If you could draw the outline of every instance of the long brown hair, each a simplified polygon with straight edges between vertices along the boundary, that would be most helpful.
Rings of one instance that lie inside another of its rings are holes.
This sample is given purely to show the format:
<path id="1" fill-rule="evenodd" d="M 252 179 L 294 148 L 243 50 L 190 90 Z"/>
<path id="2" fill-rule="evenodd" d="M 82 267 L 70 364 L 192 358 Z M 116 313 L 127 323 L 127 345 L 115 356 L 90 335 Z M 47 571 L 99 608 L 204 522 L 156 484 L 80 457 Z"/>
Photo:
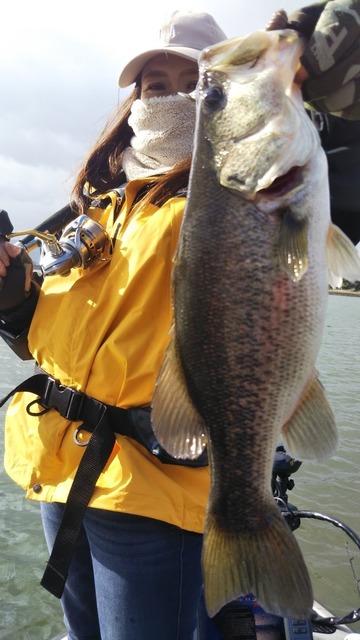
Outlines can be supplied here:
<path id="1" fill-rule="evenodd" d="M 123 102 L 109 120 L 83 164 L 76 178 L 72 192 L 73 201 L 79 213 L 84 213 L 89 204 L 89 200 L 83 189 L 87 183 L 99 194 L 115 188 L 127 181 L 122 168 L 122 156 L 125 149 L 130 145 L 130 141 L 134 134 L 128 123 L 131 108 L 135 100 L 140 98 L 140 83 L 137 82 L 132 92 Z M 182 162 L 156 179 L 141 199 L 144 204 L 148 202 L 160 206 L 179 191 L 186 188 L 188 183 L 191 159 Z"/>

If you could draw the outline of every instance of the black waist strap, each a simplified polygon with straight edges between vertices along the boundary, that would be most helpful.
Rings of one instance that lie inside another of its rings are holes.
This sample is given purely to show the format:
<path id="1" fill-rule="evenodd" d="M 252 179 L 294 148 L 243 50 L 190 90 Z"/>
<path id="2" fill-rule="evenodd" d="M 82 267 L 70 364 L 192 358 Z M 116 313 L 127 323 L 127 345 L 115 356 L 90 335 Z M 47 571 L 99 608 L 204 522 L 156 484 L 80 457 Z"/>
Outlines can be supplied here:
<path id="1" fill-rule="evenodd" d="M 99 421 L 104 411 L 106 411 L 113 422 L 113 431 L 132 437 L 136 438 L 136 434 L 134 428 L 130 419 L 128 410 L 108 405 L 72 388 L 60 384 L 53 378 L 44 372 L 35 374 L 22 382 L 16 387 L 6 396 L 0 400 L 0 408 L 17 392 L 29 392 L 34 394 L 38 397 L 30 405 L 37 403 L 46 409 L 55 408 L 61 416 L 72 422 L 81 421 L 84 423 L 83 429 L 93 432 Z M 29 410 L 30 415 L 33 413 Z"/>
<path id="2" fill-rule="evenodd" d="M 46 409 L 55 408 L 61 416 L 71 421 L 82 421 L 81 428 L 92 433 L 76 473 L 64 510 L 63 516 L 48 563 L 41 581 L 42 586 L 60 599 L 67 577 L 73 551 L 80 532 L 84 515 L 98 478 L 106 464 L 115 443 L 115 433 L 132 437 L 143 445 L 162 462 L 189 466 L 203 466 L 207 464 L 206 452 L 195 461 L 177 460 L 168 455 L 161 447 L 157 441 L 151 427 L 150 410 L 136 408 L 128 410 L 108 405 L 66 386 L 61 385 L 45 373 L 40 373 L 32 376 L 21 383 L 0 401 L 0 408 L 14 393 L 27 391 L 38 396 L 28 407 L 29 414 L 34 415 L 32 404 L 37 403 Z"/>

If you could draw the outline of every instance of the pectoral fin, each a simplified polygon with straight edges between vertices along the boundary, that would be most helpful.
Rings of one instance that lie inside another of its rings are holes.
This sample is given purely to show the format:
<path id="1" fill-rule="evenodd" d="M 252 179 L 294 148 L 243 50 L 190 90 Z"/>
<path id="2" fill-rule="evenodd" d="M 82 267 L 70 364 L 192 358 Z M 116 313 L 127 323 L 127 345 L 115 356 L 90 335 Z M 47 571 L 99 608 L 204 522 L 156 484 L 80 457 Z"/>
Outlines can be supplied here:
<path id="1" fill-rule="evenodd" d="M 278 253 L 280 266 L 285 273 L 290 277 L 292 281 L 297 282 L 301 279 L 308 269 L 308 223 L 307 219 L 297 220 L 289 208 L 283 215 L 280 226 L 278 245 Z"/>
<path id="2" fill-rule="evenodd" d="M 301 460 L 316 460 L 321 458 L 330 457 L 336 450 L 338 442 L 338 435 L 333 412 L 326 397 L 323 387 L 314 373 L 314 376 L 304 392 L 300 402 L 294 413 L 282 429 L 282 434 L 285 447 L 288 452 L 293 456 Z"/>
<path id="3" fill-rule="evenodd" d="M 339 285 L 339 279 L 345 278 L 351 282 L 360 280 L 360 257 L 355 247 L 348 237 L 335 225 L 330 224 L 327 240 L 327 257 L 329 273 L 329 284 L 332 286 L 341 286 L 341 281 Z"/>
<path id="4" fill-rule="evenodd" d="M 206 445 L 205 423 L 195 408 L 188 393 L 186 383 L 174 340 L 172 340 L 167 350 L 156 384 L 152 405 L 152 425 L 157 438 L 165 450 L 174 457 L 195 459 L 203 452 Z"/>

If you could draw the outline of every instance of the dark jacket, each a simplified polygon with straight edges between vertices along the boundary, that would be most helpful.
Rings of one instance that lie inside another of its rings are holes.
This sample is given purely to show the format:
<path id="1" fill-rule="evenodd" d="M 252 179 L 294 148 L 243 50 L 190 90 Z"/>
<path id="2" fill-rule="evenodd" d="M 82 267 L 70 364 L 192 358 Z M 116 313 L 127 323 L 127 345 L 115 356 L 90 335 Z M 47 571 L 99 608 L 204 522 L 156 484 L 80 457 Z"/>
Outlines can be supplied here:
<path id="1" fill-rule="evenodd" d="M 351 121 L 328 114 L 316 112 L 312 112 L 308 114 L 314 122 L 319 132 L 322 144 L 327 156 L 329 168 L 329 177 L 332 221 L 342 229 L 355 245 L 360 241 L 360 121 Z"/>

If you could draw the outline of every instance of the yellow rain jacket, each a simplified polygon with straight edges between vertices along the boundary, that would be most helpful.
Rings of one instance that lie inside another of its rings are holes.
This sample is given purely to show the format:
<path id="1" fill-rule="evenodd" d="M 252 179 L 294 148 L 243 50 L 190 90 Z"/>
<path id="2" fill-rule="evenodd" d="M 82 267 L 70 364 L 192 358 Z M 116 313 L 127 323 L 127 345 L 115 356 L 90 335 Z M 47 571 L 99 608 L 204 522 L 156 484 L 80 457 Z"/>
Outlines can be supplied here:
<path id="1" fill-rule="evenodd" d="M 111 203 L 104 209 L 93 207 L 87 213 L 105 227 L 112 240 L 112 254 L 108 260 L 95 263 L 87 269 L 73 269 L 68 276 L 49 276 L 45 278 L 29 334 L 29 348 L 35 359 L 44 370 L 60 382 L 110 405 L 125 408 L 150 405 L 158 370 L 168 343 L 172 312 L 170 293 L 172 267 L 186 199 L 176 196 L 159 208 L 153 205 L 129 211 L 137 193 L 149 180 L 132 181 L 126 186 L 125 199 L 117 216 L 118 195 L 110 192 Z M 196 532 L 203 532 L 205 507 L 209 489 L 209 467 L 193 468 L 162 463 L 133 439 L 117 435 L 114 450 L 98 481 L 89 506 L 150 517 Z M 35 396 L 28 393 L 17 393 L 11 403 L 6 416 L 6 443 L 5 468 L 12 479 L 26 490 L 27 497 L 35 500 L 66 502 L 84 448 L 75 443 L 73 436 L 78 423 L 71 423 L 53 409 L 41 416 L 29 416 L 25 409 Z M 88 434 L 81 432 L 84 441 Z"/>

